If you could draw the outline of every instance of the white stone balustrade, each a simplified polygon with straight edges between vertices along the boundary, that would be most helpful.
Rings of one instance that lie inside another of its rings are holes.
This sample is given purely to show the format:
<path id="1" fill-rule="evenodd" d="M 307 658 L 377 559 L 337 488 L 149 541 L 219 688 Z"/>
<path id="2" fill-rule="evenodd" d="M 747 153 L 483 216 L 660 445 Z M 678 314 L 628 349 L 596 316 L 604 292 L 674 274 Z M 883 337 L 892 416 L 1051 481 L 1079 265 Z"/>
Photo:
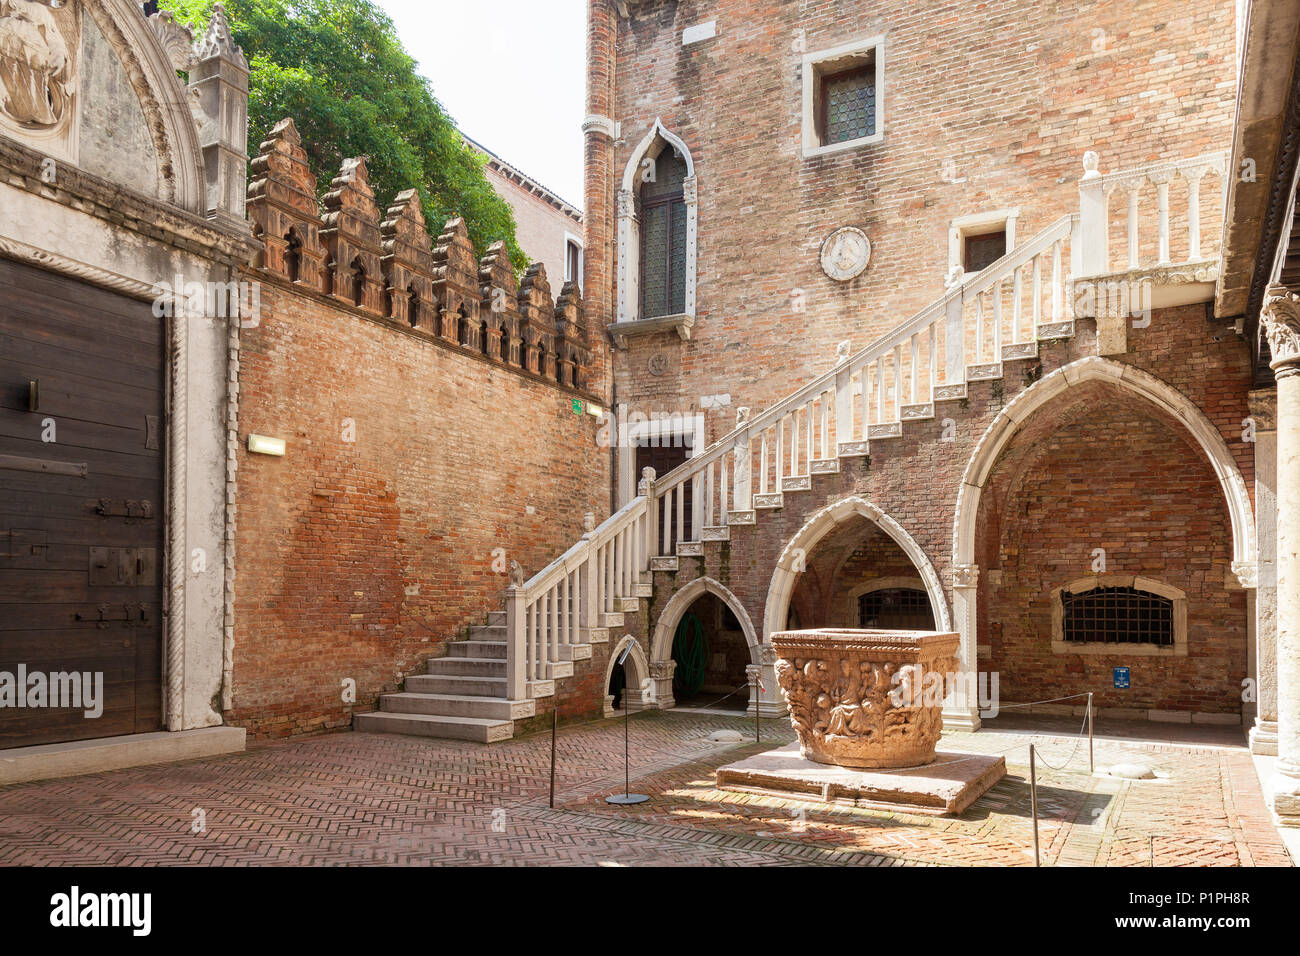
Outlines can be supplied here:
<path id="1" fill-rule="evenodd" d="M 1229 155 L 1225 152 L 1154 164 L 1109 174 L 1100 173 L 1098 155 L 1090 150 L 1083 158 L 1084 172 L 1079 184 L 1082 257 L 1075 278 L 1176 268 L 1188 278 L 1213 282 L 1217 259 L 1216 251 L 1203 249 L 1202 228 L 1205 211 L 1201 202 L 1202 183 L 1207 175 L 1224 176 Z M 1126 197 L 1126 252 L 1123 263 L 1112 261 L 1110 212 L 1112 196 L 1118 192 Z M 1171 211 L 1171 186 L 1181 180 L 1187 186 L 1184 206 Z M 1172 260 L 1171 239 L 1175 234 L 1185 239 L 1186 255 Z M 1142 203 L 1155 195 L 1155 216 L 1142 217 Z M 1155 247 L 1155 258 L 1143 262 L 1142 249 Z"/>
<path id="2" fill-rule="evenodd" d="M 526 582 L 511 585 L 507 594 L 507 695 L 512 701 L 550 694 L 539 690 L 560 676 L 569 676 L 572 661 L 591 654 L 577 649 L 606 639 L 607 620 L 624 611 L 623 600 L 637 600 L 653 548 L 655 520 L 647 505 L 653 472 L 643 487 L 644 492 L 597 527 L 587 532 L 574 546 Z"/>

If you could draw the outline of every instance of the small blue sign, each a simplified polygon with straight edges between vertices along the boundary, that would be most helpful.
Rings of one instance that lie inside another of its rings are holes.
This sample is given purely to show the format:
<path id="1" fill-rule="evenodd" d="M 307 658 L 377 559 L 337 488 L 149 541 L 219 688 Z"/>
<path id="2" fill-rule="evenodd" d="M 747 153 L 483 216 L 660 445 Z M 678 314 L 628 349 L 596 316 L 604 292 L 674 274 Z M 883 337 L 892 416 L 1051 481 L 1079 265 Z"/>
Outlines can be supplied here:
<path id="1" fill-rule="evenodd" d="M 1115 689 L 1129 689 L 1130 685 L 1130 668 L 1126 667 L 1115 667 L 1113 670 L 1113 681 Z"/>

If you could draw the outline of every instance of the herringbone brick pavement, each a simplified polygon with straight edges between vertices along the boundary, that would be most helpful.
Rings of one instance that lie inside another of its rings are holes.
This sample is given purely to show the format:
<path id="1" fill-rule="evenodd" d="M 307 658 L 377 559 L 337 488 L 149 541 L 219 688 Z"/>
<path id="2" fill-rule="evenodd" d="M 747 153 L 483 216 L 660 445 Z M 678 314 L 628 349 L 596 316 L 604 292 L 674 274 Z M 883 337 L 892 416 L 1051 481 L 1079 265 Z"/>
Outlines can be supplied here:
<path id="1" fill-rule="evenodd" d="M 716 791 L 712 782 L 716 767 L 794 739 L 786 722 L 766 721 L 762 743 L 718 744 L 706 739 L 717 728 L 753 734 L 753 722 L 738 716 L 649 711 L 632 717 L 632 789 L 653 795 L 649 804 L 613 807 L 603 797 L 623 790 L 623 727 L 620 719 L 564 728 L 557 739 L 557 809 L 548 809 L 550 740 L 543 734 L 485 747 L 465 742 L 347 733 L 269 744 L 237 755 L 0 788 L 0 865 L 626 865 L 705 866 L 794 865 L 1033 865 L 1027 758 L 1030 741 L 1039 747 L 1040 843 L 1044 864 L 1138 866 L 1159 865 L 1287 865 L 1287 852 L 1268 819 L 1248 752 L 1237 743 L 1209 746 L 1118 736 L 1097 741 L 1097 764 L 1145 761 L 1161 776 L 1149 782 L 1088 775 L 1086 742 L 1081 748 L 1073 726 L 1032 717 L 978 733 L 945 735 L 942 750 L 1005 754 L 1009 775 L 959 818 L 934 817 L 770 795 Z"/>

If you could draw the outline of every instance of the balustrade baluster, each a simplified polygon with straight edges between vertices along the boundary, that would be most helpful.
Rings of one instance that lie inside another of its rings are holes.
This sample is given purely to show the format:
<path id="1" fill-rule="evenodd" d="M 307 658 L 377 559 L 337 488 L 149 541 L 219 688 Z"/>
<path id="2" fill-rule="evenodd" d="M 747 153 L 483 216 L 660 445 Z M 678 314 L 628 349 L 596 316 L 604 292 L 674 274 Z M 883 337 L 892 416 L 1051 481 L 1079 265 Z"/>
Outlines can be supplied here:
<path id="1" fill-rule="evenodd" d="M 1023 265 L 1015 268 L 1013 276 L 1012 296 L 1013 294 L 1012 321 L 1013 327 L 1012 338 L 1013 344 L 1021 343 L 1022 323 L 1023 269 Z"/>
<path id="2" fill-rule="evenodd" d="M 913 405 L 918 404 L 918 385 L 920 336 L 919 332 L 912 334 L 910 342 L 910 369 L 908 403 Z"/>
<path id="3" fill-rule="evenodd" d="M 1041 261 L 1041 256 L 1034 256 L 1032 270 L 1032 308 L 1031 312 L 1032 332 L 1031 340 L 1036 341 L 1042 320 Z"/>
<path id="4" fill-rule="evenodd" d="M 1128 220 L 1127 224 L 1128 234 L 1128 269 L 1133 270 L 1139 268 L 1139 233 L 1138 210 L 1140 183 L 1134 183 L 1127 188 L 1128 204 Z"/>
<path id="5" fill-rule="evenodd" d="M 935 392 L 937 385 L 938 362 L 936 349 L 937 337 L 937 322 L 933 322 L 929 325 L 928 342 L 929 382 L 929 390 L 928 399 L 930 403 L 935 403 Z"/>
<path id="6" fill-rule="evenodd" d="M 884 382 L 884 361 L 883 356 L 877 357 L 875 378 L 876 380 L 876 422 L 881 423 L 885 422 L 884 413 L 885 389 Z"/>
<path id="7" fill-rule="evenodd" d="M 1196 260 L 1201 258 L 1200 204 L 1199 195 L 1202 172 L 1197 172 L 1190 175 L 1184 174 L 1188 185 L 1188 216 L 1189 238 L 1189 259 Z"/>
<path id="8" fill-rule="evenodd" d="M 995 282 L 992 292 L 994 297 L 993 357 L 992 362 L 1001 362 L 1001 352 L 1003 309 L 1003 284 L 1001 278 Z"/>
<path id="9" fill-rule="evenodd" d="M 1051 312 L 1052 321 L 1058 324 L 1062 319 L 1062 314 L 1064 293 L 1063 284 L 1062 258 L 1063 242 L 1058 240 L 1053 246 L 1053 262 Z"/>
<path id="10" fill-rule="evenodd" d="M 861 425 L 860 440 L 866 441 L 869 433 L 870 405 L 870 365 L 864 365 L 860 373 L 861 385 L 861 395 L 860 399 L 861 413 Z"/>

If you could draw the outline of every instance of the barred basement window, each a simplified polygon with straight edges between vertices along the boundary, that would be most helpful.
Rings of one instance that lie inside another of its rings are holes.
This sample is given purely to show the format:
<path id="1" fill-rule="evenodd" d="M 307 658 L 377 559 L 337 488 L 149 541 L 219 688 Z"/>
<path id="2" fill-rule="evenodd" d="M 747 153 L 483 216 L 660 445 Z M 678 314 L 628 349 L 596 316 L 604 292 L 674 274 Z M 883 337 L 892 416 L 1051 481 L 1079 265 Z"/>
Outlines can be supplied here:
<path id="1" fill-rule="evenodd" d="M 685 312 L 687 216 L 684 194 L 684 183 L 687 172 L 686 161 L 672 148 L 663 151 L 646 170 L 648 177 L 641 187 L 641 316 L 645 318 L 680 314 Z"/>
<path id="2" fill-rule="evenodd" d="M 1080 593 L 1065 593 L 1061 595 L 1063 640 L 1068 643 L 1151 644 L 1158 646 L 1174 646 L 1174 600 L 1131 587 L 1112 587 L 1099 587 Z"/>
<path id="3" fill-rule="evenodd" d="M 859 627 L 870 629 L 909 630 L 934 630 L 934 618 L 928 594 L 923 590 L 911 588 L 887 588 L 864 593 L 858 599 Z"/>

